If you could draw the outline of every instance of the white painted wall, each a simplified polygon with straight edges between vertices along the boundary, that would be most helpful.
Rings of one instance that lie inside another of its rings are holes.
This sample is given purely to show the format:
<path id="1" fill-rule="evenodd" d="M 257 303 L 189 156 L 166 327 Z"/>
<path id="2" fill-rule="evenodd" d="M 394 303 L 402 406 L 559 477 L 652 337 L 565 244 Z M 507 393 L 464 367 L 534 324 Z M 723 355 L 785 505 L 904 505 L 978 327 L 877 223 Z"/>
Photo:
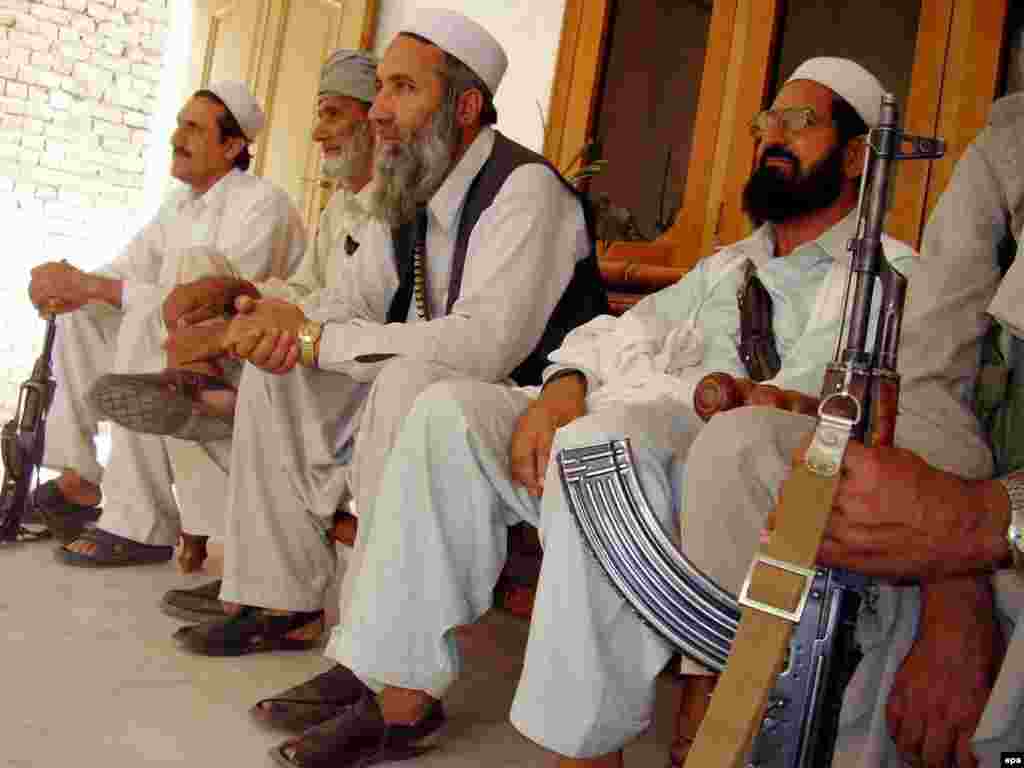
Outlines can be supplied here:
<path id="1" fill-rule="evenodd" d="M 138 223 L 140 228 L 154 216 L 169 192 L 180 185 L 169 173 L 171 158 L 170 138 L 176 126 L 176 115 L 191 94 L 190 84 L 193 31 L 193 0 L 168 0 L 169 26 L 168 35 L 163 54 L 162 75 L 156 112 L 153 116 L 150 128 L 154 138 L 147 150 L 144 195 L 144 202 L 140 211 Z"/>
<path id="2" fill-rule="evenodd" d="M 544 133 L 541 114 L 547 119 L 554 71 L 558 49 L 565 0 L 381 0 L 379 14 L 379 24 L 376 37 L 377 52 L 382 53 L 407 19 L 418 7 L 442 7 L 459 11 L 474 19 L 494 35 L 504 47 L 509 59 L 509 67 L 495 97 L 499 116 L 498 128 L 507 136 L 537 151 L 542 150 Z"/>

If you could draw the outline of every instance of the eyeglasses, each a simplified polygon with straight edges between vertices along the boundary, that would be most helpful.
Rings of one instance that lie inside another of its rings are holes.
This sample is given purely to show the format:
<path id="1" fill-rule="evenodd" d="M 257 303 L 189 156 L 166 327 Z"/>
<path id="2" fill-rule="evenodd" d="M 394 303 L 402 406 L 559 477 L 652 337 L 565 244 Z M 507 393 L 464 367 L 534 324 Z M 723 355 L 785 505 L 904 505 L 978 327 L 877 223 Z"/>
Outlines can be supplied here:
<path id="1" fill-rule="evenodd" d="M 811 106 L 776 110 L 767 110 L 757 113 L 750 124 L 751 135 L 756 139 L 760 139 L 770 130 L 779 126 L 787 138 L 802 130 L 820 123 L 821 119 Z"/>

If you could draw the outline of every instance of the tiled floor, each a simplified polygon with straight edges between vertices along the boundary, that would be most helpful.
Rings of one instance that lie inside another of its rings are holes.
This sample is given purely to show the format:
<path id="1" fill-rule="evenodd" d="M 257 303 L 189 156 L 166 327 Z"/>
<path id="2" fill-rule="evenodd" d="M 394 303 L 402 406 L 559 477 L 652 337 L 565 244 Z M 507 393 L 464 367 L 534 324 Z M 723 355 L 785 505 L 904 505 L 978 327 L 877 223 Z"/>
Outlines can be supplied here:
<path id="1" fill-rule="evenodd" d="M 160 614 L 156 603 L 166 589 L 203 582 L 208 575 L 181 577 L 172 565 L 103 570 L 72 569 L 54 561 L 51 542 L 0 547 L 0 765 L 12 768 L 51 768 L 80 765 L 126 768 L 143 765 L 236 766 L 273 766 L 266 752 L 284 736 L 263 730 L 247 718 L 246 709 L 260 697 L 275 693 L 328 667 L 328 662 L 316 653 L 264 654 L 237 659 L 210 659 L 179 652 L 170 636 L 179 623 Z M 527 634 L 527 624 L 505 613 L 492 613 L 463 637 L 467 672 L 445 700 L 450 720 L 438 750 L 409 764 L 426 768 L 484 766 L 543 766 L 551 763 L 544 752 L 506 722 Z M 670 679 L 661 680 L 657 725 L 627 752 L 627 766 L 658 768 L 666 765 L 674 703 Z"/>

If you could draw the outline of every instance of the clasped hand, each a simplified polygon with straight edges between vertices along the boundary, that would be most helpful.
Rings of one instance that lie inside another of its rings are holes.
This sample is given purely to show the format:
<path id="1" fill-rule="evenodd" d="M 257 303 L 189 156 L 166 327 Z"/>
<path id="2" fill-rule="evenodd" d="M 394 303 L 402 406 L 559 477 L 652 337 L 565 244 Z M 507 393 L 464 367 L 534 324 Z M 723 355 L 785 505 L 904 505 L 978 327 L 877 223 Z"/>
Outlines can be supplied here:
<path id="1" fill-rule="evenodd" d="M 265 371 L 276 374 L 288 373 L 295 366 L 299 358 L 298 334 L 307 317 L 298 306 L 279 299 L 262 299 L 256 300 L 244 294 L 235 300 L 235 307 L 238 313 L 230 322 L 223 340 L 224 351 L 249 362 Z"/>
<path id="2" fill-rule="evenodd" d="M 237 278 L 210 276 L 175 286 L 164 301 L 162 310 L 165 326 L 170 330 L 202 323 L 224 315 L 234 304 L 238 296 L 244 295 L 257 299 L 261 297 L 258 290 L 251 282 Z"/>

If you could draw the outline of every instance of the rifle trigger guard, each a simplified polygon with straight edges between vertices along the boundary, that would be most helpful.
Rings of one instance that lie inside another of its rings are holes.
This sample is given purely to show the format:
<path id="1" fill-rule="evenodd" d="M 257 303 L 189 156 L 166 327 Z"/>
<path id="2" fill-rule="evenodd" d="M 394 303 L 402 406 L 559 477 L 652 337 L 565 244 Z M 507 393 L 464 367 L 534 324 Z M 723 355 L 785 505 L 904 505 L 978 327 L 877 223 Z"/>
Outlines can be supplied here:
<path id="1" fill-rule="evenodd" d="M 822 477 L 833 477 L 839 472 L 852 431 L 861 418 L 861 406 L 857 399 L 844 392 L 828 395 L 819 406 L 819 421 L 806 454 L 805 463 L 809 470 Z M 829 405 L 838 405 L 839 398 L 854 404 L 854 413 L 852 417 L 827 412 Z"/>

